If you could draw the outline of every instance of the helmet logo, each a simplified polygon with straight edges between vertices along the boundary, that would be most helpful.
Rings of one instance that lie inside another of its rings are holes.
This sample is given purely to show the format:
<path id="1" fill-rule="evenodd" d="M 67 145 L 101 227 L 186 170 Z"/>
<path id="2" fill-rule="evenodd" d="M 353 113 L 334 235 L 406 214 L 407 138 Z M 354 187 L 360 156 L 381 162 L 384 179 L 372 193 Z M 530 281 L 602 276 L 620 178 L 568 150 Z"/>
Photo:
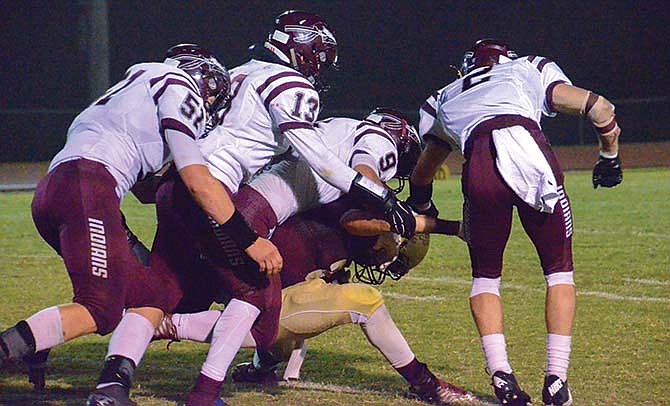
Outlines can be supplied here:
<path id="1" fill-rule="evenodd" d="M 288 25 L 284 28 L 286 32 L 295 34 L 293 40 L 297 43 L 306 44 L 313 42 L 315 39 L 320 37 L 323 44 L 337 45 L 335 37 L 333 33 L 325 27 L 320 27 L 316 26 L 308 27 L 293 25 Z"/>

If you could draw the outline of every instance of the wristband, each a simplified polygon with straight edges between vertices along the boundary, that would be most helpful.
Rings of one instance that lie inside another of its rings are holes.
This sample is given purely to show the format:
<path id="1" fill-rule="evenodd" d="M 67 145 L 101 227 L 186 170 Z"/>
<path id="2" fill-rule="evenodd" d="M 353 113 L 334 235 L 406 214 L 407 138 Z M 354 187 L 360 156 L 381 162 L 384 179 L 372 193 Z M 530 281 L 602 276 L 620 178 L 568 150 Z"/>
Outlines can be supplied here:
<path id="1" fill-rule="evenodd" d="M 618 154 L 619 153 L 610 154 L 600 151 L 599 152 L 600 157 L 607 159 L 613 159 L 617 158 Z"/>
<path id="2" fill-rule="evenodd" d="M 432 182 L 427 185 L 423 186 L 416 185 L 410 182 L 410 188 L 409 197 L 413 204 L 417 205 L 429 203 L 432 197 L 433 187 Z"/>
<path id="3" fill-rule="evenodd" d="M 240 249 L 244 250 L 253 244 L 257 240 L 258 236 L 256 232 L 249 226 L 242 215 L 236 209 L 230 219 L 223 224 L 219 224 L 211 218 L 209 219 L 215 227 L 220 229 L 224 233 L 231 239 L 233 240 Z"/>

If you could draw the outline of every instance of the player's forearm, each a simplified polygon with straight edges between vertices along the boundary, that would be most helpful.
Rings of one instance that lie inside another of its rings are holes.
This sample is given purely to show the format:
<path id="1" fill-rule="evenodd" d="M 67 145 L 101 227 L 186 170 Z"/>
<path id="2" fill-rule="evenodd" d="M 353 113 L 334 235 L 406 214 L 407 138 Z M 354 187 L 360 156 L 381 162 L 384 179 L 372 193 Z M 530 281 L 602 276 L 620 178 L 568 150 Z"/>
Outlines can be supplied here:
<path id="1" fill-rule="evenodd" d="M 219 224 L 224 224 L 231 218 L 235 210 L 235 208 L 227 192 L 221 183 L 210 174 L 206 166 L 202 165 L 190 165 L 181 169 L 179 173 L 184 183 L 195 201 L 203 210 L 208 215 Z"/>
<path id="2" fill-rule="evenodd" d="M 410 179 L 411 183 L 418 186 L 425 186 L 432 183 L 434 177 L 439 170 L 443 163 L 451 152 L 451 147 L 446 143 L 438 141 L 433 137 L 427 137 L 427 143 L 415 167 L 412 172 Z"/>
<path id="3" fill-rule="evenodd" d="M 381 186 L 384 186 L 384 183 L 380 180 L 378 175 L 376 171 L 372 168 L 367 165 L 356 165 L 354 168 L 355 171 L 361 174 Z"/>
<path id="4" fill-rule="evenodd" d="M 417 226 L 417 233 L 430 233 L 446 235 L 458 235 L 460 230 L 461 222 L 459 221 L 445 220 L 427 216 L 416 216 Z"/>
<path id="5" fill-rule="evenodd" d="M 605 98 L 590 91 L 566 84 L 560 84 L 555 87 L 552 94 L 552 99 L 555 109 L 560 112 L 575 115 L 584 115 L 591 121 L 598 135 L 600 151 L 604 155 L 612 157 L 618 155 L 618 138 L 621 131 L 615 117 L 615 106 Z"/>

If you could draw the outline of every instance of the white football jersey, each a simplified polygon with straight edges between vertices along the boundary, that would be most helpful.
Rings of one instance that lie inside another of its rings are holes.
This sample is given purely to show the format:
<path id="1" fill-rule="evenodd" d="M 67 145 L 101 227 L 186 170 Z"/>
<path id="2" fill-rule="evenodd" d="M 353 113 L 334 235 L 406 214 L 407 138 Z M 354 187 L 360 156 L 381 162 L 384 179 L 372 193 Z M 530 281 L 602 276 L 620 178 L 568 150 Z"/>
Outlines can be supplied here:
<path id="1" fill-rule="evenodd" d="M 542 115 L 551 116 L 556 114 L 548 97 L 555 84 L 561 83 L 572 84 L 558 65 L 546 58 L 537 56 L 528 56 L 492 66 L 479 67 L 441 89 L 429 98 L 420 109 L 420 121 L 419 130 L 421 135 L 433 134 L 463 152 L 471 131 L 480 123 L 496 116 L 509 114 L 522 116 L 540 123 Z"/>
<path id="2" fill-rule="evenodd" d="M 52 160 L 48 171 L 53 170 L 60 163 L 75 159 L 84 158 L 104 164 L 117 182 L 116 193 L 122 199 L 137 181 L 159 170 L 170 158 L 170 149 L 164 138 L 164 131 L 170 130 L 185 134 L 184 138 L 193 144 L 193 151 L 201 158 L 195 142 L 204 132 L 206 117 L 204 106 L 197 85 L 187 73 L 171 65 L 163 63 L 143 63 L 130 66 L 124 79 L 112 87 L 107 92 L 78 115 L 69 128 L 65 146 Z"/>
<path id="3" fill-rule="evenodd" d="M 303 160 L 294 156 L 273 165 L 255 178 L 248 184 L 259 192 L 270 204 L 277 217 L 279 225 L 291 216 L 323 204 L 329 203 L 339 198 L 343 192 L 327 183 Z M 391 135 L 377 125 L 364 121 L 347 118 L 330 118 L 315 123 L 314 127 L 327 147 L 334 152 L 338 159 L 351 168 L 361 165 L 365 165 L 373 169 L 382 181 L 386 182 L 395 176 L 397 168 L 397 148 Z"/>
<path id="4" fill-rule="evenodd" d="M 318 117 L 320 97 L 311 83 L 300 73 L 286 66 L 252 59 L 247 63 L 230 70 L 232 98 L 230 107 L 222 112 L 222 122 L 199 144 L 212 174 L 235 193 L 240 185 L 247 181 L 275 157 L 286 152 L 290 146 L 313 168 L 330 183 L 347 192 L 356 174 L 330 152 L 313 129 L 313 124 Z"/>

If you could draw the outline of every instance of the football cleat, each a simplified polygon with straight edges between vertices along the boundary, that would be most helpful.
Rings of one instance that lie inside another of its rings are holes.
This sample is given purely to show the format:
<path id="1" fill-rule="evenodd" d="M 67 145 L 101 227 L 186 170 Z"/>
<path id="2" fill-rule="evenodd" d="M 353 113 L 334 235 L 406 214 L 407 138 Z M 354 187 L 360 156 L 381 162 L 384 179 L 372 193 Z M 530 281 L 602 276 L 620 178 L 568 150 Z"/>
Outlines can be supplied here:
<path id="1" fill-rule="evenodd" d="M 232 374 L 233 382 L 240 383 L 250 383 L 259 384 L 265 386 L 276 386 L 279 380 L 276 374 L 276 368 L 269 369 L 256 367 L 250 362 L 238 364 Z"/>
<path id="2" fill-rule="evenodd" d="M 528 406 L 532 405 L 530 396 L 521 389 L 512 373 L 506 373 L 502 371 L 496 371 L 492 377 L 492 384 L 496 396 L 502 405 L 517 406 Z"/>
<path id="3" fill-rule="evenodd" d="M 45 381 L 47 365 L 47 361 L 49 353 L 49 349 L 35 353 L 36 354 L 32 355 L 23 357 L 23 361 L 27 368 L 26 372 L 28 376 L 29 382 L 33 384 L 34 391 L 40 393 L 45 391 Z"/>
<path id="4" fill-rule="evenodd" d="M 131 401 L 129 397 L 128 389 L 121 385 L 114 384 L 96 390 L 90 394 L 86 402 L 86 406 L 138 406 L 135 402 Z"/>
<path id="5" fill-rule="evenodd" d="M 410 387 L 410 392 L 412 396 L 426 403 L 438 405 L 464 405 L 479 404 L 479 401 L 475 395 L 450 383 L 442 380 L 431 374 L 430 378 L 423 384 Z"/>
<path id="6" fill-rule="evenodd" d="M 567 406 L 572 404 L 572 398 L 567 381 L 564 381 L 559 377 L 555 375 L 545 376 L 542 394 L 543 404 L 546 406 Z"/>

